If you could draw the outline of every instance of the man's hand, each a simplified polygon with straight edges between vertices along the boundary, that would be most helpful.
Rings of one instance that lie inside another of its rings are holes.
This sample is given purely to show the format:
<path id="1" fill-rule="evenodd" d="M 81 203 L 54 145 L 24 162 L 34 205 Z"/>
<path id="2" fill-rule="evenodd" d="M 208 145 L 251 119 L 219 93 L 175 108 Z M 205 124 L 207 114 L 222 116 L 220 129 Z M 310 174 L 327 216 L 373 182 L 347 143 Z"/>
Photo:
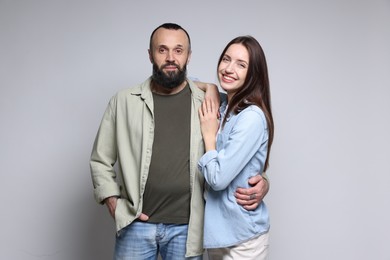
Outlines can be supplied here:
<path id="1" fill-rule="evenodd" d="M 104 205 L 105 203 L 107 207 L 111 216 L 115 219 L 115 211 L 117 203 L 118 197 L 112 196 L 114 197 L 109 197 L 104 200 Z"/>
<path id="2" fill-rule="evenodd" d="M 141 215 L 137 218 L 142 221 L 147 221 L 149 218 L 150 217 L 143 213 L 141 213 Z"/>
<path id="3" fill-rule="evenodd" d="M 247 210 L 253 210 L 257 208 L 260 204 L 267 193 L 268 193 L 269 187 L 268 181 L 261 176 L 262 175 L 258 175 L 251 177 L 248 181 L 248 183 L 253 187 L 249 188 L 237 188 L 235 195 L 237 203 L 242 206 Z"/>
<path id="4" fill-rule="evenodd" d="M 113 197 L 109 197 L 104 200 L 104 205 L 105 203 L 107 207 L 111 216 L 115 219 L 115 212 L 117 204 L 118 197 L 114 196 Z M 149 218 L 150 217 L 143 213 L 141 213 L 141 215 L 137 218 L 140 219 L 142 221 L 147 221 Z"/>

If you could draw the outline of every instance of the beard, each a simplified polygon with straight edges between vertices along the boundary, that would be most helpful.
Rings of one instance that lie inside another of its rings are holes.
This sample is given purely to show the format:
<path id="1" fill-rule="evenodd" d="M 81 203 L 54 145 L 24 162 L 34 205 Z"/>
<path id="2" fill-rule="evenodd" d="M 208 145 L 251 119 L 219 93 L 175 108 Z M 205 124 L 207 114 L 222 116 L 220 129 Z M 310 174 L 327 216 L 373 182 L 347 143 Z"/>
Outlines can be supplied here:
<path id="1" fill-rule="evenodd" d="M 171 63 L 167 63 L 162 66 L 159 68 L 154 62 L 153 64 L 153 69 L 152 80 L 159 85 L 163 87 L 168 89 L 172 89 L 177 87 L 185 81 L 186 77 L 186 64 L 181 70 L 180 67 L 175 64 Z M 166 73 L 162 70 L 167 66 L 175 66 L 178 70 L 177 72 L 173 71 L 170 71 Z"/>

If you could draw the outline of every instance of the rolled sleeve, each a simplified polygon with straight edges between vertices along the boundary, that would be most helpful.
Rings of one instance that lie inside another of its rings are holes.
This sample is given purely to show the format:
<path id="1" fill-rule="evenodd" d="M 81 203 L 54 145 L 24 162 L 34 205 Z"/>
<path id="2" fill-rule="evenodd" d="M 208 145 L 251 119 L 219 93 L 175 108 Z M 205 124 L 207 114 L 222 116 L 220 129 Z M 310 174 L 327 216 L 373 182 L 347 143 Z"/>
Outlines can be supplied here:
<path id="1" fill-rule="evenodd" d="M 118 184 L 114 183 L 107 183 L 107 184 L 100 186 L 96 187 L 94 190 L 94 194 L 95 200 L 99 203 L 103 203 L 104 200 L 109 197 L 116 196 L 120 197 L 120 187 Z"/>
<path id="2" fill-rule="evenodd" d="M 208 168 L 213 166 L 215 164 L 212 162 L 216 162 L 216 159 L 218 155 L 218 153 L 216 150 L 212 150 L 205 153 L 200 159 L 198 163 L 198 167 L 199 171 L 203 174 L 207 182 L 209 182 L 207 178 L 210 174 L 208 173 L 210 173 Z"/>

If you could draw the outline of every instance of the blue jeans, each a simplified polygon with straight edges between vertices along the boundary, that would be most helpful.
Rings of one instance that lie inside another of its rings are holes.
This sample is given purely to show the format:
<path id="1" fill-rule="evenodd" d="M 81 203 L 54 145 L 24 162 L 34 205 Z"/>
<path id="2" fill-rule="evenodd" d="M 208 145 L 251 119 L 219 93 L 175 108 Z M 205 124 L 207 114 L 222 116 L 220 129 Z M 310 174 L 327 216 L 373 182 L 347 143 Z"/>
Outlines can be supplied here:
<path id="1" fill-rule="evenodd" d="M 126 260 L 130 259 L 143 260 L 156 260 L 159 254 L 163 260 L 184 260 L 182 259 L 191 260 L 201 260 L 203 256 L 187 258 L 185 256 L 188 225 L 184 224 L 183 225 L 169 224 L 158 224 L 136 221 L 118 232 L 116 239 L 114 260 Z"/>

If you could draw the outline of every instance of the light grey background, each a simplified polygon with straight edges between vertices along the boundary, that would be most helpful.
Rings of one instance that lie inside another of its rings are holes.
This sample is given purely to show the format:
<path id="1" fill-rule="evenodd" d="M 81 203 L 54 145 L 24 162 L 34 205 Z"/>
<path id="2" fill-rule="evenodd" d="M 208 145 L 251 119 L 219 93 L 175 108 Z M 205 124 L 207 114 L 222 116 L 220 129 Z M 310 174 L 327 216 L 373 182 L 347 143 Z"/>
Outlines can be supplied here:
<path id="1" fill-rule="evenodd" d="M 216 83 L 215 69 L 218 56 L 228 41 L 237 35 L 252 34 L 262 45 L 268 57 L 276 129 L 269 173 L 272 184 L 266 202 L 270 209 L 272 223 L 270 260 L 327 260 L 331 259 L 366 260 L 389 260 L 390 220 L 390 119 L 390 4 L 389 0 L 271 1 L 252 0 L 198 1 L 120 1 L 0 0 L 0 118 L 1 122 L 0 147 L 2 209 L 0 216 L 0 259 L 27 259 L 68 260 L 111 259 L 114 240 L 114 226 L 105 207 L 96 204 L 93 198 L 88 161 L 93 141 L 104 110 L 110 97 L 117 91 L 143 81 L 151 72 L 147 51 L 151 31 L 163 22 L 177 22 L 189 31 L 193 44 L 193 55 L 189 68 L 189 76 Z"/>

